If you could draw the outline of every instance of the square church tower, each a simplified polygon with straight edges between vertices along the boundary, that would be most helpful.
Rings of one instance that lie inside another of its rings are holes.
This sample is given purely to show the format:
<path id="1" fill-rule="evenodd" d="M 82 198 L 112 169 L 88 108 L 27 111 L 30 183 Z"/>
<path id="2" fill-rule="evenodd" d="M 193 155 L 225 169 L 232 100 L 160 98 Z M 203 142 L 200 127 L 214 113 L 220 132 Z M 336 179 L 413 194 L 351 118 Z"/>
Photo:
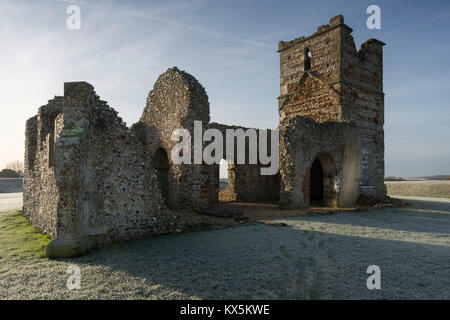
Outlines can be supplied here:
<path id="1" fill-rule="evenodd" d="M 363 43 L 360 49 L 356 50 L 351 28 L 344 23 L 343 15 L 338 15 L 330 20 L 329 24 L 320 26 L 315 33 L 307 37 L 301 37 L 287 42 L 279 41 L 280 65 L 280 84 L 279 109 L 280 123 L 296 116 L 308 117 L 319 123 L 326 122 L 353 122 L 358 126 L 361 137 L 362 157 L 360 180 L 360 201 L 379 201 L 386 196 L 384 181 L 384 104 L 383 81 L 383 64 L 382 60 L 384 43 L 375 39 L 370 39 Z"/>

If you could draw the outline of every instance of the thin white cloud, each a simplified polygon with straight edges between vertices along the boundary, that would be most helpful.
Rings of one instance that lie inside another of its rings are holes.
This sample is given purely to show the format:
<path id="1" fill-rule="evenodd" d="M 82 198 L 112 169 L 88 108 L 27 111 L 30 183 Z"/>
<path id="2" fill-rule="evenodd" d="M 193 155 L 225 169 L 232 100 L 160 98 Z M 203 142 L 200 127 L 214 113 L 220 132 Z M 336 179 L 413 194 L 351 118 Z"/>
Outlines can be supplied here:
<path id="1" fill-rule="evenodd" d="M 204 35 L 218 39 L 225 39 L 237 42 L 260 47 L 272 48 L 274 46 L 254 39 L 248 39 L 229 36 L 219 32 L 210 30 L 207 28 L 186 23 L 183 22 L 179 19 L 166 18 L 164 15 L 172 15 L 179 12 L 197 10 L 207 1 L 202 0 L 197 1 L 185 1 L 164 3 L 164 5 L 154 6 L 156 5 L 146 5 L 145 7 L 136 9 L 132 6 L 112 2 L 108 2 L 112 10 L 119 14 L 131 16 L 143 19 L 147 19 L 155 21 L 178 28 L 182 30 Z M 79 4 L 92 9 L 101 10 L 104 2 L 91 3 L 77 2 Z M 71 1 L 61 0 L 57 1 L 71 3 Z M 265 35 L 261 35 L 260 38 L 264 38 Z"/>

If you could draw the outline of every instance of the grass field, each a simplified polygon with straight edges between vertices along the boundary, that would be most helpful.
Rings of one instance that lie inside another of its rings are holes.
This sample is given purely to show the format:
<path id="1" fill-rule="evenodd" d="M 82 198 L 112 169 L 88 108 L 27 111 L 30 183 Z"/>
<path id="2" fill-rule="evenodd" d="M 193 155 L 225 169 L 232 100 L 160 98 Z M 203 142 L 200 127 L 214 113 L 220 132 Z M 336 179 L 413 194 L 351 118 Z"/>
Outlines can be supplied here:
<path id="1" fill-rule="evenodd" d="M 386 181 L 387 192 L 389 196 L 401 196 L 422 197 L 445 198 L 450 198 L 450 181 L 398 181 L 392 182 Z"/>
<path id="2" fill-rule="evenodd" d="M 43 257 L 43 247 L 50 239 L 36 233 L 19 212 L 0 212 L 0 299 L 414 299 L 450 299 L 450 278 L 447 273 L 450 262 L 450 201 L 424 200 L 408 200 L 413 206 L 402 208 L 340 213 L 332 215 L 313 215 L 272 220 L 273 225 L 257 223 L 227 229 L 163 236 L 111 245 L 91 252 L 82 257 L 51 260 Z M 382 273 L 382 290 L 368 290 L 366 268 L 374 264 L 379 265 Z M 81 271 L 81 290 L 68 290 L 66 286 L 68 278 L 67 267 L 77 265 Z"/>
<path id="3" fill-rule="evenodd" d="M 21 212 L 15 211 L 4 213 L 0 213 L 0 259 L 3 261 L 19 261 L 44 257 L 44 247 L 49 243 L 50 238 L 44 235 L 39 234 L 28 222 Z"/>

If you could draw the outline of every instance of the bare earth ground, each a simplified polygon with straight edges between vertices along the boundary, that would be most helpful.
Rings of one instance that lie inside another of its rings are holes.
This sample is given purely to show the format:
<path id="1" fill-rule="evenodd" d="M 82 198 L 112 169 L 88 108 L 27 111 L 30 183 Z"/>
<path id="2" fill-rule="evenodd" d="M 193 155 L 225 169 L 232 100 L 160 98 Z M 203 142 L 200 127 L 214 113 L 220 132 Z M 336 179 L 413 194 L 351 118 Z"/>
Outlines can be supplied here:
<path id="1" fill-rule="evenodd" d="M 340 213 L 331 215 L 309 215 L 271 220 L 269 225 L 257 223 L 231 228 L 158 237 L 108 246 L 78 258 L 51 260 L 33 255 L 24 255 L 20 252 L 22 244 L 7 245 L 6 230 L 0 230 L 0 243 L 9 248 L 0 258 L 0 299 L 253 299 L 450 299 L 450 199 L 406 199 L 413 205 L 403 208 Z M 81 268 L 81 290 L 66 289 L 67 267 L 74 264 Z M 381 268 L 381 290 L 368 290 L 366 268 L 374 264 Z M 12 213 L 1 213 L 0 220 L 7 217 Z"/>

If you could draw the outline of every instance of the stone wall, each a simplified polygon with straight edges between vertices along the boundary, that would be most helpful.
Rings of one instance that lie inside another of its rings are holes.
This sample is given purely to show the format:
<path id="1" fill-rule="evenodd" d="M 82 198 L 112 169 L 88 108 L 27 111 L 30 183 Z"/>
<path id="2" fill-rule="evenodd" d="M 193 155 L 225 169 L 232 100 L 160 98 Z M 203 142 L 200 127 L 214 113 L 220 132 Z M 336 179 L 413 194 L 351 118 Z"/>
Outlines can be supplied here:
<path id="1" fill-rule="evenodd" d="M 288 86 L 288 90 L 291 94 L 279 97 L 279 113 L 281 122 L 285 119 L 300 115 L 309 117 L 318 122 L 335 121 L 341 121 L 342 117 L 341 98 L 339 92 L 316 76 L 312 71 L 305 71 L 298 81 Z"/>
<path id="2" fill-rule="evenodd" d="M 201 136 L 206 129 L 218 129 L 224 137 L 223 151 L 224 159 L 226 158 L 226 129 L 238 129 L 247 130 L 248 128 L 213 123 L 209 123 L 209 107 L 208 98 L 203 87 L 194 77 L 183 71 L 179 70 L 175 67 L 168 70 L 158 78 L 153 89 L 148 95 L 147 104 L 139 123 L 133 125 L 132 129 L 146 147 L 148 157 L 152 158 L 158 150 L 163 149 L 168 161 L 168 181 L 169 187 L 168 196 L 168 204 L 170 208 L 183 208 L 202 209 L 218 201 L 219 185 L 219 165 L 194 164 L 194 121 L 202 121 L 202 131 Z M 272 176 L 260 176 L 261 164 L 237 164 L 236 158 L 230 159 L 229 174 L 230 189 L 238 201 L 278 201 L 279 183 L 276 175 Z M 173 164 L 170 155 L 173 148 L 179 141 L 171 141 L 171 134 L 177 129 L 186 129 L 190 132 L 192 164 Z M 248 161 L 248 139 L 245 146 Z M 203 142 L 201 150 L 210 142 Z M 270 145 L 270 131 L 268 137 L 268 145 Z M 260 130 L 256 130 L 258 138 Z M 235 151 L 237 144 L 235 140 Z M 238 152 L 234 152 L 235 157 Z"/>
<path id="3" fill-rule="evenodd" d="M 37 116 L 30 118 L 26 124 L 26 130 L 25 173 L 23 182 L 24 214 L 36 228 L 40 232 L 48 234 L 54 238 L 57 236 L 57 188 L 54 167 L 55 133 L 56 129 L 57 117 L 63 110 L 63 97 L 55 97 L 46 105 L 39 108 Z"/>
<path id="4" fill-rule="evenodd" d="M 374 39 L 370 39 L 361 45 L 361 49 L 357 52 L 351 33 L 343 33 L 342 51 L 343 59 L 341 82 L 342 98 L 342 103 L 345 116 L 344 118 L 356 122 L 361 129 L 362 147 L 361 199 L 365 200 L 382 199 L 386 196 L 386 190 L 384 182 L 384 132 L 383 128 L 384 120 L 383 66 L 382 61 L 384 43 Z"/>
<path id="5" fill-rule="evenodd" d="M 175 230 L 179 221 L 177 216 L 173 215 L 164 204 L 154 169 L 148 165 L 145 151 L 142 144 L 126 126 L 116 112 L 97 96 L 92 86 L 85 82 L 65 83 L 64 90 L 64 98 L 60 98 L 41 108 L 37 117 L 29 120 L 27 124 L 27 141 L 30 145 L 26 154 L 26 161 L 29 165 L 34 140 L 32 132 L 37 132 L 38 142 L 36 159 L 32 167 L 27 166 L 24 182 L 24 213 L 38 230 L 48 234 L 54 239 L 47 248 L 49 255 L 66 255 L 67 250 L 83 251 L 89 246 L 120 240 L 139 238 L 147 235 L 169 233 Z M 49 137 L 57 137 L 56 144 Z M 52 149 L 54 154 L 48 155 Z M 48 162 L 51 157 L 54 161 Z"/>
<path id="6" fill-rule="evenodd" d="M 208 189 L 219 183 L 211 180 L 207 166 L 203 164 L 194 164 L 194 121 L 201 121 L 204 129 L 208 126 L 210 117 L 208 97 L 204 88 L 193 76 L 174 67 L 169 69 L 159 77 L 153 88 L 148 95 L 146 106 L 139 122 L 133 126 L 132 130 L 137 132 L 148 153 L 147 157 L 152 158 L 157 151 L 162 148 L 167 156 L 169 165 L 168 180 L 169 185 L 168 204 L 170 208 L 188 208 L 199 209 L 206 208 L 212 199 Z M 178 141 L 171 141 L 171 134 L 177 129 L 185 129 L 189 131 L 192 139 L 191 146 L 192 164 L 184 164 L 178 165 L 174 164 L 171 158 L 171 151 Z"/>
<path id="7" fill-rule="evenodd" d="M 305 60 L 307 56 L 307 50 L 309 50 L 311 55 L 310 64 L 310 70 L 314 71 L 325 82 L 332 82 L 339 79 L 340 67 L 340 39 L 341 29 L 345 28 L 351 30 L 348 26 L 344 25 L 342 15 L 331 19 L 329 25 L 325 25 L 318 27 L 317 32 L 310 36 L 306 37 L 301 37 L 288 42 L 282 41 L 279 42 L 280 63 L 280 89 L 281 95 L 289 94 L 288 86 L 297 82 L 300 77 L 307 69 L 305 69 Z"/>
<path id="8" fill-rule="evenodd" d="M 227 191 L 229 199 L 233 198 L 237 201 L 250 202 L 277 202 L 279 199 L 279 192 L 280 188 L 279 179 L 279 174 L 271 175 L 261 175 L 261 168 L 265 166 L 260 163 L 258 156 L 255 164 L 250 164 L 249 159 L 249 145 L 250 139 L 246 138 L 244 142 L 245 156 L 246 164 L 238 164 L 237 155 L 238 140 L 234 137 L 234 155 L 231 159 L 227 157 L 226 148 L 226 141 L 227 137 L 226 130 L 236 130 L 240 129 L 246 132 L 249 128 L 238 126 L 215 123 L 210 123 L 209 128 L 218 129 L 224 138 L 224 147 L 222 151 L 225 160 L 229 163 L 228 168 L 228 181 L 229 185 Z M 255 152 L 259 155 L 259 142 L 262 129 L 253 129 L 256 133 L 256 145 Z M 267 140 L 267 149 L 270 155 L 271 135 L 271 130 L 266 130 Z M 218 167 L 215 176 L 219 177 Z"/>
<path id="9" fill-rule="evenodd" d="M 352 29 L 344 24 L 343 16 L 335 16 L 328 25 L 320 26 L 316 33 L 308 37 L 301 37 L 291 41 L 279 43 L 280 63 L 280 87 L 279 108 L 280 122 L 298 115 L 311 118 L 320 123 L 330 121 L 352 121 L 360 127 L 362 160 L 360 189 L 361 200 L 378 201 L 382 200 L 386 197 L 384 182 L 384 99 L 382 75 L 382 48 L 384 43 L 375 39 L 371 39 L 362 44 L 361 49 L 357 51 L 351 34 Z"/>
<path id="10" fill-rule="evenodd" d="M 47 247 L 48 256 L 64 256 L 76 254 L 96 245 L 114 241 L 138 238 L 148 235 L 175 232 L 184 219 L 174 214 L 168 208 L 186 208 L 200 211 L 218 202 L 219 188 L 219 164 L 194 163 L 195 148 L 202 150 L 211 142 L 196 143 L 195 135 L 203 136 L 205 129 L 217 129 L 223 136 L 223 158 L 229 162 L 229 186 L 222 192 L 225 199 L 241 201 L 279 201 L 280 208 L 307 208 L 319 193 L 323 205 L 344 207 L 353 206 L 357 200 L 379 201 L 385 198 L 384 173 L 384 98 L 382 80 L 382 42 L 371 38 L 357 51 L 351 34 L 352 29 L 344 24 L 343 16 L 336 16 L 310 36 L 279 43 L 280 62 L 279 131 L 279 174 L 261 176 L 261 169 L 265 167 L 259 160 L 259 148 L 265 148 L 259 142 L 263 133 L 267 133 L 267 151 L 271 150 L 271 131 L 256 129 L 256 164 L 249 161 L 250 148 L 249 139 L 244 140 L 245 163 L 237 163 L 238 139 L 226 136 L 229 130 L 249 130 L 238 126 L 210 123 L 210 105 L 205 89 L 193 76 L 174 67 L 161 74 L 148 95 L 146 106 L 139 121 L 129 129 L 114 110 L 96 95 L 93 87 L 85 82 L 64 83 L 64 97 L 55 97 L 26 122 L 24 195 L 24 214 L 36 228 L 54 239 Z M 172 141 L 172 134 L 179 129 L 185 129 L 190 134 L 191 150 L 180 150 L 181 155 L 190 152 L 191 164 L 177 164 L 172 161 L 171 152 L 180 141 Z M 234 139 L 234 155 L 226 155 L 227 139 Z M 196 131 L 195 121 L 201 122 L 203 131 Z"/>
<path id="11" fill-rule="evenodd" d="M 354 205 L 359 195 L 359 187 L 361 160 L 361 146 L 359 129 L 354 123 L 346 122 L 330 122 L 318 123 L 307 117 L 298 116 L 288 119 L 280 124 L 280 176 L 281 180 L 280 207 L 287 209 L 306 208 L 310 205 L 309 194 L 309 171 L 314 160 L 318 159 L 321 163 L 324 173 L 324 204 L 333 207 L 349 207 Z"/>

